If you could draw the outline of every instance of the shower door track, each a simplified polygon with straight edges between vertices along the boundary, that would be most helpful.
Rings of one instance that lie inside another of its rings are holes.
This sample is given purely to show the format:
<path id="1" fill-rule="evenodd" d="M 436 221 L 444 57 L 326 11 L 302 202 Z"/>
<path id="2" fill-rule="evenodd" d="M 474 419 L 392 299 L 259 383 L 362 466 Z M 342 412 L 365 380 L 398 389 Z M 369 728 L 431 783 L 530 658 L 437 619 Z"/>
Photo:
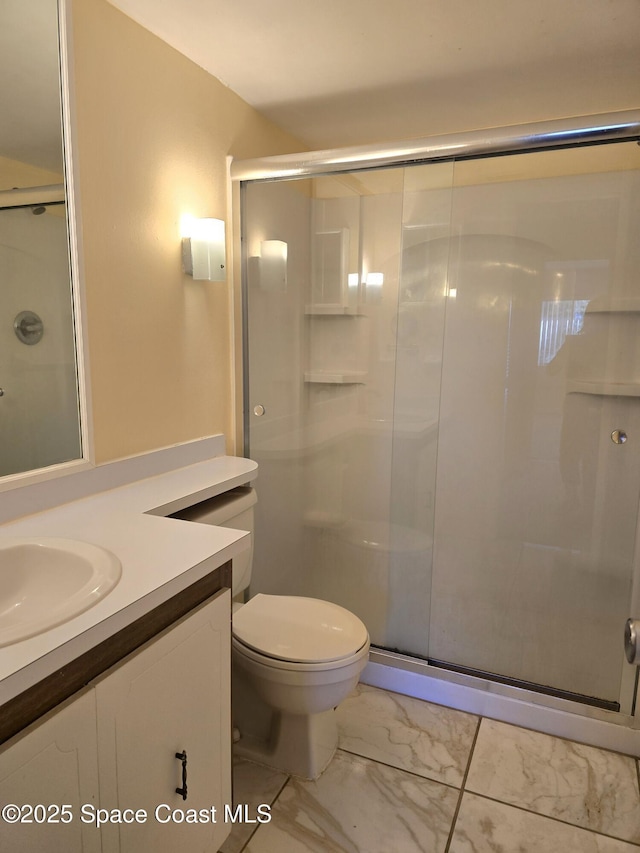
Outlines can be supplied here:
<path id="1" fill-rule="evenodd" d="M 457 160 L 477 159 L 502 155 L 636 140 L 640 140 L 640 110 L 627 110 L 613 113 L 555 120 L 508 127 L 450 134 L 414 140 L 331 149 L 232 161 L 230 168 L 231 181 L 259 181 L 301 178 L 386 167 L 414 165 L 422 163 Z"/>
<path id="2" fill-rule="evenodd" d="M 64 184 L 57 184 L 13 189 L 13 190 L 0 190 L 0 210 L 31 208 L 35 206 L 48 206 L 66 204 L 66 198 Z"/>
<path id="3" fill-rule="evenodd" d="M 37 207 L 47 207 L 60 206 L 66 203 L 63 201 L 47 201 L 40 205 L 31 203 L 23 204 L 16 204 L 4 205 L 0 204 L 0 211 L 9 210 L 27 209 Z"/>
<path id="4" fill-rule="evenodd" d="M 509 688 L 514 688 L 518 690 L 571 702 L 607 711 L 619 713 L 622 709 L 619 701 L 603 699 L 525 680 L 432 658 L 425 658 L 399 652 L 379 646 L 371 646 L 372 660 L 389 656 L 410 660 L 437 671 L 457 674 L 469 679 L 473 679 L 503 685 Z M 638 676 L 636 671 L 636 682 Z"/>
<path id="5" fill-rule="evenodd" d="M 616 701 L 602 699 L 524 680 L 469 667 L 462 666 L 439 660 L 429 658 L 426 662 L 435 669 L 443 670 L 492 682 L 527 691 L 568 701 L 574 702 L 608 711 L 619 712 L 621 708 L 620 703 Z"/>

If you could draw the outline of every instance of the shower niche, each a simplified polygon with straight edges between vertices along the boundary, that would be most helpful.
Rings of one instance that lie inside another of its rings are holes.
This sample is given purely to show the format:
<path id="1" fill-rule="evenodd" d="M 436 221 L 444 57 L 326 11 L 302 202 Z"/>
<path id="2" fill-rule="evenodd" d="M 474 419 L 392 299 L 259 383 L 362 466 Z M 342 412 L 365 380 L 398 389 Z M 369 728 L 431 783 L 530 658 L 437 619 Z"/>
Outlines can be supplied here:
<path id="1" fill-rule="evenodd" d="M 325 222 L 330 218 L 328 212 L 323 210 L 323 230 L 314 230 L 311 237 L 311 272 L 309 301 L 305 306 L 308 346 L 307 364 L 304 374 L 304 382 L 310 385 L 333 385 L 350 386 L 364 384 L 366 380 L 366 323 L 362 323 L 359 301 L 359 274 L 348 270 L 357 270 L 357 254 L 351 251 L 350 228 L 345 226 L 327 228 Z M 338 213 L 337 222 L 342 221 Z"/>

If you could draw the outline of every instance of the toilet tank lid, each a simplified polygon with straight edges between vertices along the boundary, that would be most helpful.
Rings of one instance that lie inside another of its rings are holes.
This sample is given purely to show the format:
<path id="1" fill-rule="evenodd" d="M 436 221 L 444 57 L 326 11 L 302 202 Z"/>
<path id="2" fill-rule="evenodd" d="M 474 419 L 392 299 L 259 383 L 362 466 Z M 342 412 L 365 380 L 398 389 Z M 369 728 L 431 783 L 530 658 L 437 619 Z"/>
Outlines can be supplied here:
<path id="1" fill-rule="evenodd" d="M 305 663 L 336 661 L 351 656 L 368 642 L 368 632 L 361 620 L 348 610 L 330 602 L 305 597 L 258 594 L 233 615 L 233 634 L 242 643 L 260 653 L 282 660 Z"/>
<path id="2" fill-rule="evenodd" d="M 236 517 L 254 506 L 257 501 L 257 496 L 254 488 L 249 486 L 239 486 L 175 513 L 170 517 L 191 521 L 206 523 L 216 526 L 224 525 L 228 521 Z"/>

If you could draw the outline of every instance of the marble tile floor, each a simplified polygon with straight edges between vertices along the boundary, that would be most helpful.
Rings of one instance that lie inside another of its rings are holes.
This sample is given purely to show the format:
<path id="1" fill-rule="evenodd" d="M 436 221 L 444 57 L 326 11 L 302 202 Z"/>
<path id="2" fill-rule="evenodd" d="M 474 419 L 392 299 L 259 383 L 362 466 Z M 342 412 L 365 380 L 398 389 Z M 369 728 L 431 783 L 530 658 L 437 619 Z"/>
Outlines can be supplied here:
<path id="1" fill-rule="evenodd" d="M 220 853 L 423 853 L 628 853 L 640 851 L 640 792 L 637 762 L 634 758 L 538 733 L 360 684 L 338 710 L 340 741 L 336 755 L 321 777 L 311 783 L 238 759 L 234 769 L 234 801 L 247 804 L 253 817 L 258 803 L 271 804 L 270 823 L 236 824 Z"/>

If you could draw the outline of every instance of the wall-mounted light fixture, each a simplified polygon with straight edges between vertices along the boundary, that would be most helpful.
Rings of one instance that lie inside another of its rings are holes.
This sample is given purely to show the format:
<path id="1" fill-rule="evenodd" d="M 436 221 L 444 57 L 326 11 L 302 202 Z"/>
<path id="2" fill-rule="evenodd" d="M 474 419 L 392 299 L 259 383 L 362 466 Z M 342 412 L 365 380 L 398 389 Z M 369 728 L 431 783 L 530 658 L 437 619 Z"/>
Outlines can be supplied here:
<path id="1" fill-rule="evenodd" d="M 374 287 L 381 288 L 384 283 L 384 274 L 379 272 L 368 272 L 364 277 L 364 282 L 367 288 Z"/>
<path id="2" fill-rule="evenodd" d="M 197 219 L 190 218 L 184 222 L 185 235 L 182 241 L 182 255 L 184 271 L 196 280 L 224 281 L 226 277 L 225 224 L 223 220 L 208 218 Z"/>
<path id="3" fill-rule="evenodd" d="M 288 244 L 282 240 L 262 240 L 260 250 L 261 254 L 260 261 L 260 288 L 264 290 L 284 292 L 287 288 L 287 266 Z"/>

